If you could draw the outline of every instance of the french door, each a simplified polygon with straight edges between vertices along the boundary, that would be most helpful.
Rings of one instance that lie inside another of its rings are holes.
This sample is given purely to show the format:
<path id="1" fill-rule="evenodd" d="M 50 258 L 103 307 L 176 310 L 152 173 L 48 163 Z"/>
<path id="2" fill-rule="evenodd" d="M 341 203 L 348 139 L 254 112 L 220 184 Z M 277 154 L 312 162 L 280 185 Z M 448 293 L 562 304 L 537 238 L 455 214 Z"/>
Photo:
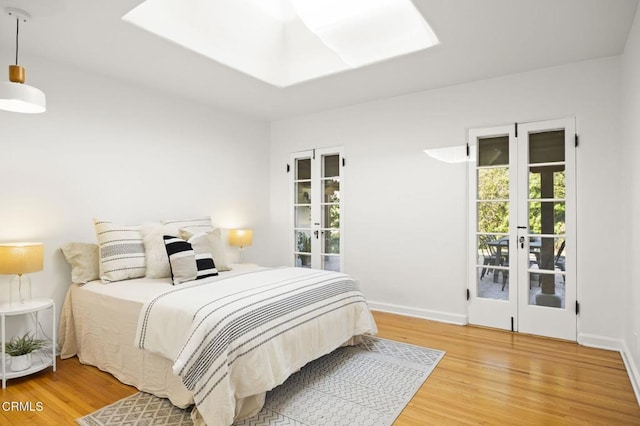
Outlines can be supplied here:
<path id="1" fill-rule="evenodd" d="M 293 266 L 338 271 L 343 270 L 343 244 L 341 223 L 342 207 L 341 189 L 345 183 L 341 172 L 343 161 L 341 148 L 329 148 L 298 152 L 291 155 L 291 161 L 293 165 L 291 222 L 292 226 L 291 241 Z"/>
<path id="2" fill-rule="evenodd" d="M 576 341 L 576 323 L 577 301 L 576 293 L 575 172 L 575 124 L 573 118 L 470 130 L 469 190 L 470 246 L 469 323 Z"/>

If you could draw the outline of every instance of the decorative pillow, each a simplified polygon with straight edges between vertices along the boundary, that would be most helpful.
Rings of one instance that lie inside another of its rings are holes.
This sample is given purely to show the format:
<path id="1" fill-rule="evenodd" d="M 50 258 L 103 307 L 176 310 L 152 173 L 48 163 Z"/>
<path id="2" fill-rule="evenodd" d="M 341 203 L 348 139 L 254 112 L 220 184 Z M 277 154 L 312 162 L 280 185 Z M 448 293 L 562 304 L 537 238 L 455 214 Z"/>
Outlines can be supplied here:
<path id="1" fill-rule="evenodd" d="M 174 285 L 190 281 L 218 275 L 214 260 L 209 247 L 208 241 L 205 234 L 198 234 L 186 241 L 178 237 L 165 235 L 163 237 L 170 263 L 172 278 Z"/>
<path id="2" fill-rule="evenodd" d="M 206 234 L 213 257 L 216 265 L 216 269 L 220 272 L 232 270 L 227 259 L 227 254 L 221 232 L 221 231 L 218 227 L 211 232 Z M 180 231 L 180 236 L 184 239 L 188 239 L 194 235 L 183 227 Z"/>
<path id="3" fill-rule="evenodd" d="M 120 225 L 105 221 L 94 219 L 95 229 L 99 247 L 100 271 L 100 278 L 104 283 L 142 277 L 145 277 L 146 265 L 143 239 L 139 226 L 130 226 Z"/>
<path id="4" fill-rule="evenodd" d="M 194 235 L 212 232 L 213 230 L 212 222 L 210 217 L 204 217 L 200 218 L 179 220 L 163 220 L 161 224 L 172 226 L 175 228 L 188 230 L 192 235 Z"/>
<path id="5" fill-rule="evenodd" d="M 73 283 L 83 284 L 87 282 L 99 279 L 99 249 L 97 244 L 74 242 L 62 245 L 61 249 L 66 259 L 71 266 L 71 277 Z"/>
<path id="6" fill-rule="evenodd" d="M 145 276 L 148 278 L 164 278 L 171 277 L 171 273 L 170 266 L 163 238 L 163 235 L 178 235 L 179 229 L 172 226 L 155 223 L 146 223 L 142 225 L 140 229 L 143 237 L 146 261 L 146 269 Z"/>

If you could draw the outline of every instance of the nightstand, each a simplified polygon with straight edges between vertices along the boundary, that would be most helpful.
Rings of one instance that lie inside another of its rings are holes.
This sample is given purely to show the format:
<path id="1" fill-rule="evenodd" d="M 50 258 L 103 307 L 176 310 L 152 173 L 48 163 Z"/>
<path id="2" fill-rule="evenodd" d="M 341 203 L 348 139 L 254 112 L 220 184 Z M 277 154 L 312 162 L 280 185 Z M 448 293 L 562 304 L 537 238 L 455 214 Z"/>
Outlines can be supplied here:
<path id="1" fill-rule="evenodd" d="M 0 304 L 1 352 L 2 371 L 2 389 L 6 388 L 6 381 L 10 379 L 25 376 L 42 370 L 52 365 L 54 373 L 56 370 L 56 357 L 55 359 L 56 335 L 55 306 L 54 300 L 47 298 L 38 298 L 20 303 L 7 304 L 9 303 Z M 7 371 L 9 359 L 6 355 L 5 343 L 7 342 L 6 333 L 6 317 L 11 316 L 31 314 L 33 315 L 28 315 L 34 319 L 33 332 L 37 338 L 48 338 L 41 335 L 45 332 L 40 328 L 38 320 L 40 312 L 50 310 L 52 323 L 50 348 L 46 348 L 39 351 L 32 356 L 32 365 L 27 369 L 20 371 Z"/>

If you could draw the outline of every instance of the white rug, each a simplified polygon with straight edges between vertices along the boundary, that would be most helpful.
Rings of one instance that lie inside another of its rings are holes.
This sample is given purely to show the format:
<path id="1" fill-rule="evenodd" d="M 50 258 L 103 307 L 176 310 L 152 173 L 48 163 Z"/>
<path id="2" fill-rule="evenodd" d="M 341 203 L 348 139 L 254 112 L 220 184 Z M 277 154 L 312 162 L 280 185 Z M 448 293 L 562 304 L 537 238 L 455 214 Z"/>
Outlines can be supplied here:
<path id="1" fill-rule="evenodd" d="M 445 354 L 444 352 L 374 337 L 366 337 L 359 346 L 341 348 L 309 364 L 292 376 L 283 384 L 267 393 L 265 406 L 259 414 L 252 418 L 233 424 L 239 426 L 293 425 L 298 426 L 353 425 L 391 425 Z M 143 425 L 166 425 L 187 426 L 192 424 L 189 415 L 191 409 L 181 410 L 171 405 L 168 401 L 145 393 L 140 392 L 77 420 L 81 426 Z"/>

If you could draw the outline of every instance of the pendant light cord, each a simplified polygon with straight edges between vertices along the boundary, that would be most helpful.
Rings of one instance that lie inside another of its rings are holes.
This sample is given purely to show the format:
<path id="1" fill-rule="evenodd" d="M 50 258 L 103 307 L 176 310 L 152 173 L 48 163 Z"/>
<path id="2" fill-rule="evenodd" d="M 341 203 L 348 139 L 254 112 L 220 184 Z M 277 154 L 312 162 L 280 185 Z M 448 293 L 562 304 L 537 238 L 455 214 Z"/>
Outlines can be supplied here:
<path id="1" fill-rule="evenodd" d="M 20 21 L 19 16 L 16 20 L 16 53 L 15 64 L 18 65 L 18 58 L 19 42 L 18 44 L 19 36 L 19 23 Z"/>

